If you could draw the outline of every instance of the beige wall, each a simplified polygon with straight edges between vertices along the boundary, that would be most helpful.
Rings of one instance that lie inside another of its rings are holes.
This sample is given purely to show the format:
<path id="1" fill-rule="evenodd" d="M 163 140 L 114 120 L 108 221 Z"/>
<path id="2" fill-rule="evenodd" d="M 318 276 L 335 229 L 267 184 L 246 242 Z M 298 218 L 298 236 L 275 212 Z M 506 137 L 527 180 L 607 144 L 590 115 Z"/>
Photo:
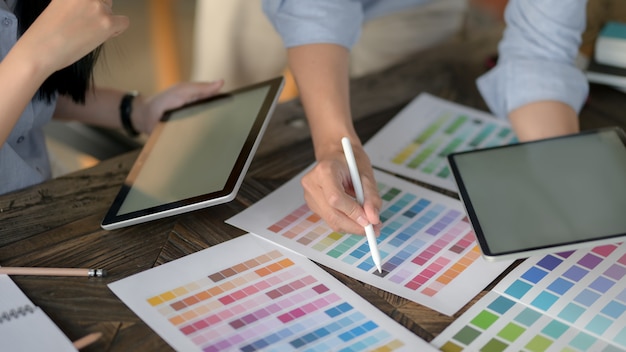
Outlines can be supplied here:
<path id="1" fill-rule="evenodd" d="M 105 45 L 103 53 L 97 65 L 95 75 L 95 82 L 99 85 L 118 88 L 126 90 L 138 90 L 144 94 L 152 94 L 159 90 L 161 81 L 160 77 L 169 76 L 167 70 L 177 70 L 181 80 L 187 80 L 189 76 L 189 69 L 191 65 L 191 47 L 192 43 L 195 0 L 119 0 L 114 2 L 114 11 L 119 14 L 123 14 L 129 16 L 131 24 L 128 30 L 119 36 L 108 41 Z M 154 27 L 152 20 L 158 17 L 159 10 L 171 16 L 173 37 L 173 43 L 165 38 L 163 33 L 169 29 L 166 22 L 161 21 Z M 165 66 L 157 58 L 166 55 L 178 62 L 177 67 Z"/>

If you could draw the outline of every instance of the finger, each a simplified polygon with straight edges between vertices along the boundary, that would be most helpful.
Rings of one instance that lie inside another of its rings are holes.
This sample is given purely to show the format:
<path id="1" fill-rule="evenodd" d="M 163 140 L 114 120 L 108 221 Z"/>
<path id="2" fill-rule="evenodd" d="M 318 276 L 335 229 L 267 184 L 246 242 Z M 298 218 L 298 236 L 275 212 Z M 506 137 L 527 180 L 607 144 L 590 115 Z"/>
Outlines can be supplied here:
<path id="1" fill-rule="evenodd" d="M 184 84 L 178 88 L 180 89 L 179 93 L 183 98 L 186 103 L 190 103 L 205 98 L 212 96 L 219 92 L 223 85 L 225 81 L 221 80 L 210 82 L 192 82 Z"/>
<path id="2" fill-rule="evenodd" d="M 329 203 L 326 194 L 317 177 L 319 172 L 315 172 L 315 169 L 303 177 L 301 181 L 304 190 L 305 198 L 310 209 L 317 214 L 335 231 L 345 233 L 364 234 L 363 226 L 360 225 L 355 222 L 344 213 L 332 207 Z"/>
<path id="3" fill-rule="evenodd" d="M 361 179 L 364 192 L 364 201 L 363 208 L 365 212 L 367 218 L 370 223 L 374 225 L 379 224 L 380 222 L 379 210 L 382 205 L 382 200 L 379 194 L 376 182 L 373 177 L 374 176 L 367 173 L 362 175 Z"/>
<path id="4" fill-rule="evenodd" d="M 373 226 L 376 236 L 379 236 L 381 232 L 382 227 L 382 223 L 380 223 L 373 225 Z"/>
<path id="5" fill-rule="evenodd" d="M 311 194 L 304 196 L 310 209 L 321 217 L 332 230 L 339 233 L 345 233 L 361 235 L 365 235 L 364 227 L 354 222 L 351 218 L 327 205 L 323 206 L 319 206 L 312 196 Z"/>
<path id="6" fill-rule="evenodd" d="M 351 184 L 347 166 L 342 164 L 341 167 L 345 168 L 345 170 L 337 170 L 338 176 L 327 173 L 322 173 L 321 176 L 326 177 L 321 184 L 322 193 L 329 207 L 346 216 L 361 227 L 367 226 L 369 222 L 365 213 L 361 205 L 352 197 L 347 192 L 348 190 L 346 186 Z"/>
<path id="7" fill-rule="evenodd" d="M 196 87 L 196 94 L 198 97 L 198 99 L 214 95 L 215 94 L 221 89 L 224 84 L 224 80 L 219 80 L 215 81 L 206 83 L 195 83 Z"/>
<path id="8" fill-rule="evenodd" d="M 353 198 L 349 196 L 341 191 L 341 193 L 330 193 L 325 190 L 325 194 L 328 201 L 329 206 L 343 214 L 362 227 L 366 226 L 370 223 L 365 212 L 360 204 Z"/>

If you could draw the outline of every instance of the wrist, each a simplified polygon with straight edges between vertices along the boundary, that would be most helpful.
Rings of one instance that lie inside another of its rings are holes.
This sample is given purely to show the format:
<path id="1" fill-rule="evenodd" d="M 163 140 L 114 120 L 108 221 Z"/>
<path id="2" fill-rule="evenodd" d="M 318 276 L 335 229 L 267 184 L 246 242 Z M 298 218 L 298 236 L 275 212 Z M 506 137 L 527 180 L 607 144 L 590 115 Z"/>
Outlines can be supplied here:
<path id="1" fill-rule="evenodd" d="M 325 155 L 331 155 L 338 152 L 343 154 L 343 149 L 341 140 L 345 137 L 349 138 L 353 147 L 361 147 L 361 141 L 351 125 L 344 128 L 338 124 L 330 124 L 328 125 L 334 128 L 322 130 L 311 129 L 312 133 L 312 141 L 316 158 L 322 157 Z"/>
<path id="2" fill-rule="evenodd" d="M 123 128 L 129 136 L 134 137 L 140 134 L 137 128 L 136 119 L 137 118 L 133 119 L 133 115 L 137 115 L 136 102 L 138 95 L 139 95 L 137 91 L 131 91 L 125 94 L 124 94 L 121 100 L 119 108 L 121 123 Z"/>
<path id="3" fill-rule="evenodd" d="M 322 142 L 322 140 L 314 141 L 314 152 L 316 160 L 321 160 L 326 158 L 330 156 L 334 156 L 338 154 L 344 154 L 342 143 L 341 141 L 343 137 L 348 137 L 355 152 L 363 148 L 359 138 L 356 134 L 352 134 L 346 133 L 347 134 L 336 135 L 332 138 L 325 138 Z"/>

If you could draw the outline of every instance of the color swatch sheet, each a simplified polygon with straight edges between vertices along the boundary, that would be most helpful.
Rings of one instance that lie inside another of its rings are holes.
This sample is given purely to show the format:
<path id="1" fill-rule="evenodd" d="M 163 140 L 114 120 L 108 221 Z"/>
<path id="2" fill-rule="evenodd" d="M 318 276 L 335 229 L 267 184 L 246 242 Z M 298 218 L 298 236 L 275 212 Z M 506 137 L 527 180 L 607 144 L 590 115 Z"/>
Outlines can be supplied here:
<path id="1" fill-rule="evenodd" d="M 175 349 L 181 351 L 291 351 L 295 350 L 316 351 L 430 351 L 434 348 L 377 309 L 306 258 L 253 235 L 248 234 L 110 284 L 111 290 L 144 321 Z"/>
<path id="2" fill-rule="evenodd" d="M 301 174 L 257 203 L 226 222 L 291 249 L 329 267 L 369 284 L 429 307 L 447 315 L 454 314 L 503 271 L 511 262 L 487 263 L 481 256 L 471 227 L 459 201 L 429 190 L 382 172 L 375 172 L 383 204 L 380 214 L 383 225 L 378 240 L 383 272 L 379 274 L 372 260 L 366 238 L 362 236 L 335 232 L 318 216 L 306 206 L 299 181 Z"/>
<path id="3" fill-rule="evenodd" d="M 453 191 L 457 191 L 446 157 L 449 153 L 515 143 L 517 140 L 508 122 L 494 117 L 484 112 L 441 99 L 426 93 L 422 93 L 410 103 L 368 141 L 364 147 L 374 166 L 413 179 Z"/>
<path id="4" fill-rule="evenodd" d="M 0 275 L 0 351 L 76 351 L 72 343 L 66 336 L 40 308 L 34 305 L 8 275 Z"/>
<path id="5" fill-rule="evenodd" d="M 485 296 L 431 342 L 443 351 L 600 351 L 609 352 L 626 350 L 626 244 L 598 246 L 590 250 L 579 250 L 529 258 L 503 279 L 492 292 Z"/>

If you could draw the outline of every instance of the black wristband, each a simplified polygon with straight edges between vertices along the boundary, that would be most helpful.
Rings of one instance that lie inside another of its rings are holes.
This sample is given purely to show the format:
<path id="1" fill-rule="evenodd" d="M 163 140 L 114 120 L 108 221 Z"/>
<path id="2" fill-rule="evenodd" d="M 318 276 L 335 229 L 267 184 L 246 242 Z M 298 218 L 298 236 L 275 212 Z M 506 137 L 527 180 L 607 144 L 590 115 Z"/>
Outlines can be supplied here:
<path id="1" fill-rule="evenodd" d="M 124 95 L 121 101 L 120 106 L 120 114 L 121 120 L 123 127 L 128 134 L 133 137 L 139 135 L 139 132 L 133 127 L 131 119 L 132 110 L 133 102 L 134 98 L 138 95 L 138 91 L 132 91 Z"/>

